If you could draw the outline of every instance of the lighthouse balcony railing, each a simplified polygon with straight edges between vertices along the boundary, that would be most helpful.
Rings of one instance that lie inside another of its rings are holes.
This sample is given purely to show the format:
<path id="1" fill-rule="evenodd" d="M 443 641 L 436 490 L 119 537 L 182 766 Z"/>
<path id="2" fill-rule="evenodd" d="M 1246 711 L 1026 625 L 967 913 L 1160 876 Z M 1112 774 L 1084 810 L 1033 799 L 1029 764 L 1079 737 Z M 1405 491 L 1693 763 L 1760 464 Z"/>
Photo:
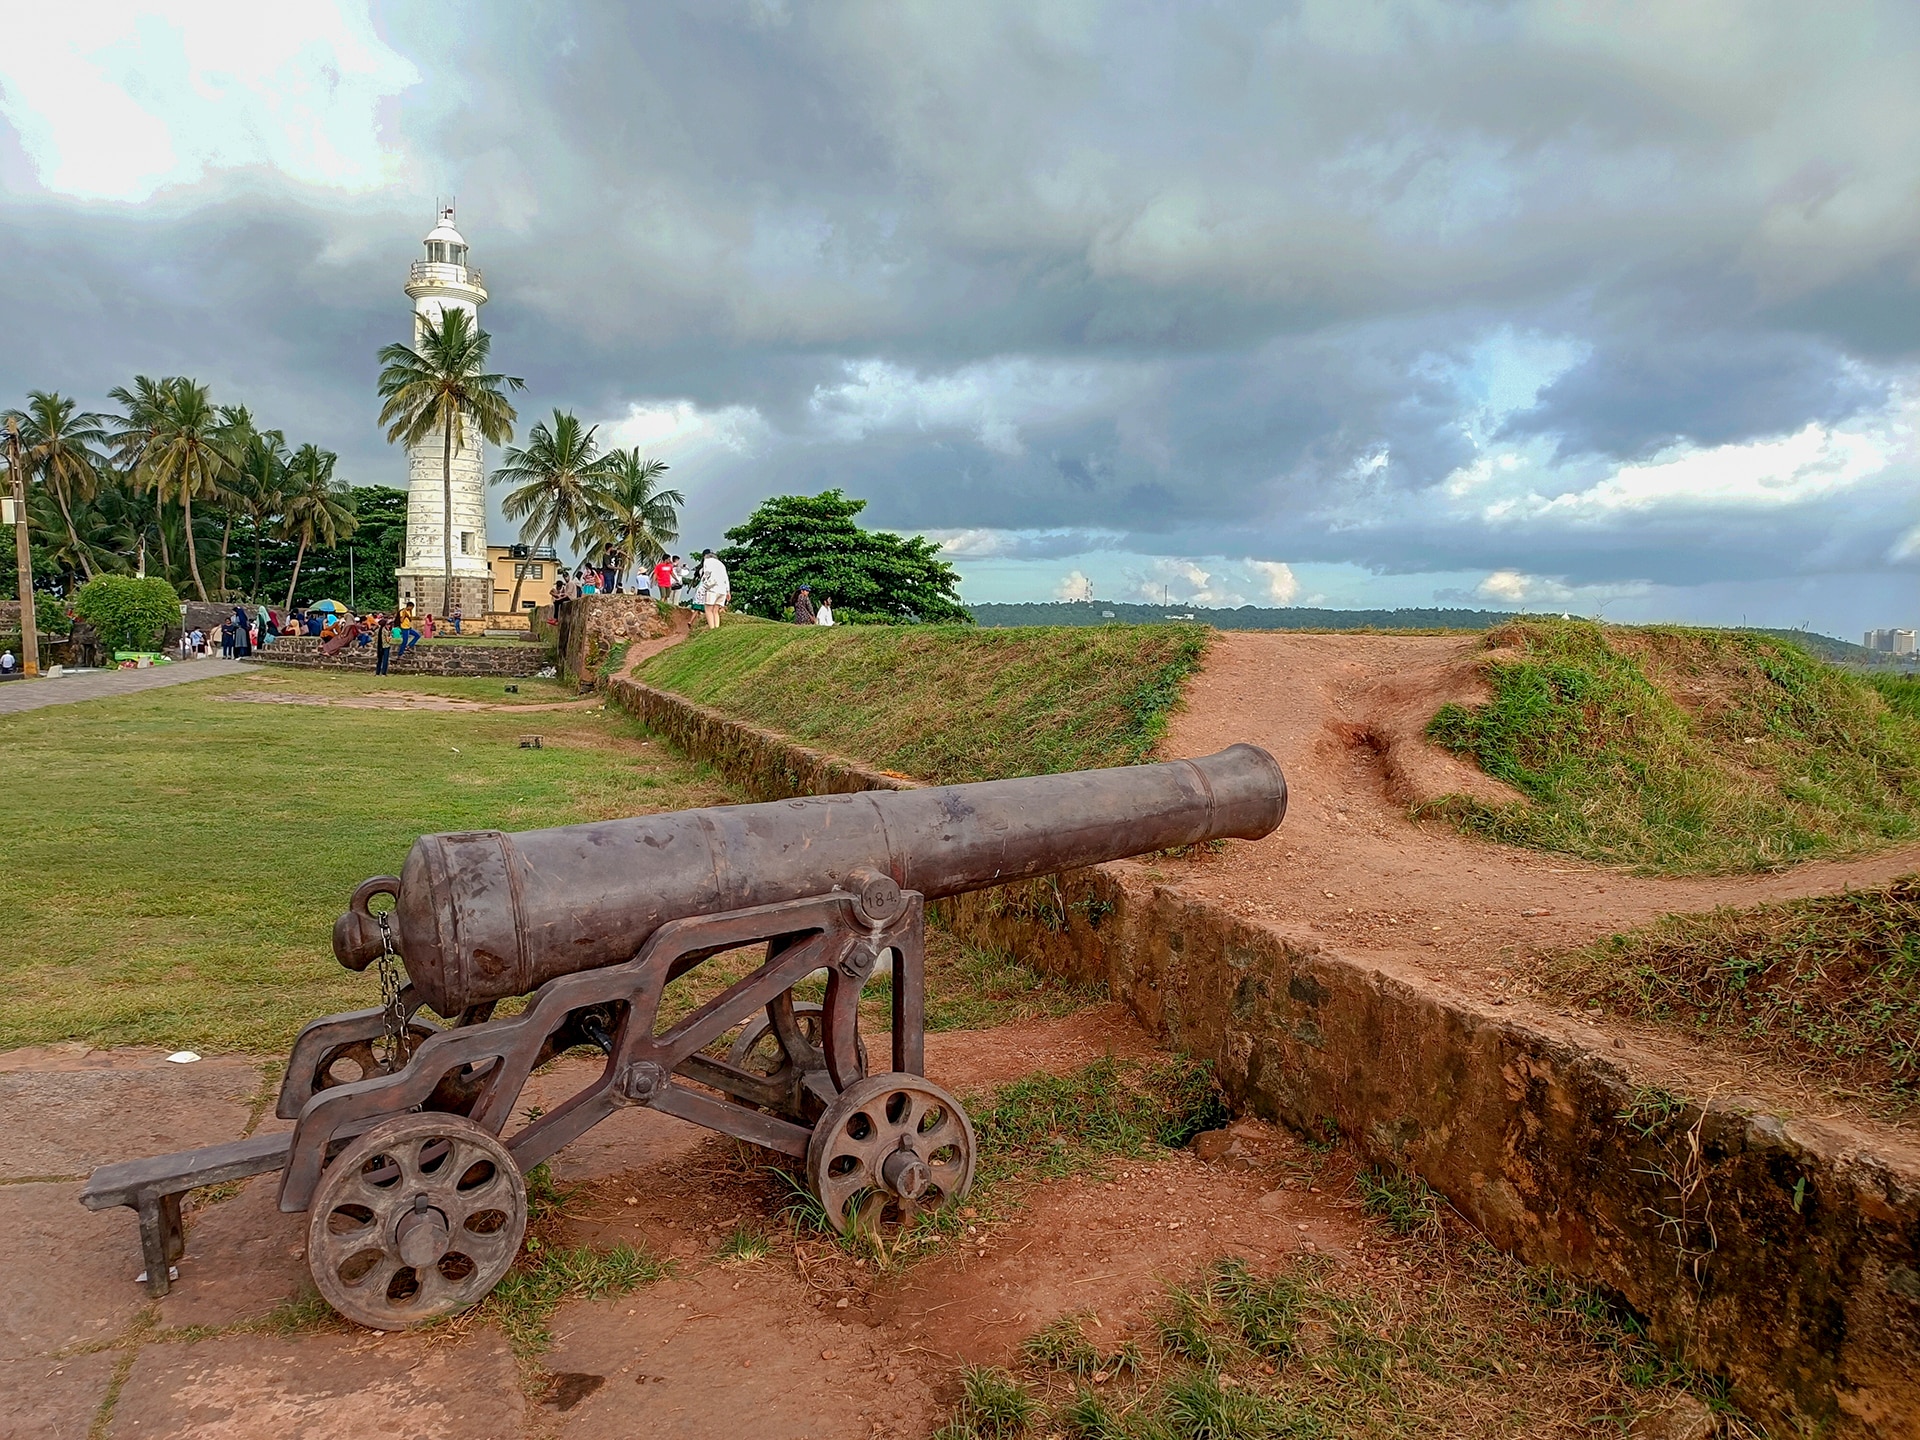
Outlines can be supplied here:
<path id="1" fill-rule="evenodd" d="M 483 275 L 479 267 L 441 262 L 415 260 L 410 265 L 410 284 L 454 284 L 467 285 L 477 288 L 484 288 Z"/>

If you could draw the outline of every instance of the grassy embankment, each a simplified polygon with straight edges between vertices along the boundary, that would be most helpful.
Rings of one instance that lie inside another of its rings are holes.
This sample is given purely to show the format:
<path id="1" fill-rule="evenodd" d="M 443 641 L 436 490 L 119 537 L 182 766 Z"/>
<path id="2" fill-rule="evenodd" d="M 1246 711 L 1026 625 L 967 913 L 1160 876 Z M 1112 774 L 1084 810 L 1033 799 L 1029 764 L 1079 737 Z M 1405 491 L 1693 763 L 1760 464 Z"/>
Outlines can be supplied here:
<path id="1" fill-rule="evenodd" d="M 1210 633 L 1183 625 L 985 630 L 968 627 L 844 627 L 825 629 L 743 621 L 710 633 L 702 630 L 642 666 L 643 681 L 748 721 L 783 731 L 811 745 L 903 775 L 945 783 L 1137 763 L 1149 757 L 1210 639 Z"/>
<path id="2" fill-rule="evenodd" d="M 1480 836 L 1658 873 L 1723 873 L 1780 867 L 1807 859 L 1864 851 L 1920 835 L 1920 688 L 1859 677 L 1822 663 L 1790 641 L 1751 633 L 1526 620 L 1490 631 L 1485 672 L 1494 696 L 1484 707 L 1444 706 L 1427 727 L 1429 737 L 1521 791 L 1523 800 L 1501 806 L 1454 796 L 1428 807 Z"/>
<path id="3" fill-rule="evenodd" d="M 1884 1112 L 1909 1114 L 1920 1107 L 1920 877 L 1907 877 L 1887 885 L 1749 908 L 1670 916 L 1588 947 L 1545 957 L 1538 963 L 1544 982 L 1558 995 L 1623 1016 L 1688 1029 L 1762 1058 Z"/>

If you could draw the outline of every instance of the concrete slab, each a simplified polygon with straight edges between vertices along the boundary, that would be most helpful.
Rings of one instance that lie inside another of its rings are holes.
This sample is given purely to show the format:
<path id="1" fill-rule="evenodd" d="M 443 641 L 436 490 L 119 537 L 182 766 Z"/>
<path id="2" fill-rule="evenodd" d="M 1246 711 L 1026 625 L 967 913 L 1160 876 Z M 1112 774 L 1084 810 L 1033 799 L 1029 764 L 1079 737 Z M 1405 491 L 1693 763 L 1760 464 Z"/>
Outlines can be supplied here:
<path id="1" fill-rule="evenodd" d="M 78 1182 L 0 1185 L 0 1275 L 4 1276 L 5 1303 L 0 1306 L 0 1358 L 42 1356 L 63 1347 L 104 1342 L 122 1333 L 146 1301 L 145 1288 L 133 1282 L 143 1267 L 136 1224 L 130 1211 L 90 1212 L 78 1203 Z"/>
<path id="2" fill-rule="evenodd" d="M 10 1440 L 79 1440 L 86 1435 L 105 1397 L 122 1351 L 110 1350 L 56 1360 L 39 1356 L 0 1360 L 0 1431 Z"/>
<path id="3" fill-rule="evenodd" d="M 618 1299 L 565 1306 L 555 1316 L 556 1346 L 542 1361 L 560 1379 L 542 1410 L 555 1417 L 566 1440 L 622 1440 L 639 1435 L 666 1440 L 732 1440 L 749 1431 L 758 1440 L 804 1440 L 808 1437 L 926 1434 L 936 1418 L 927 1354 L 904 1353 L 898 1340 L 855 1320 L 843 1324 L 806 1304 L 806 1288 L 788 1272 L 766 1264 L 741 1271 L 707 1270 L 683 1282 L 666 1282 Z"/>
<path id="4" fill-rule="evenodd" d="M 0 685 L 0 716 L 49 706 L 106 698 L 222 676 L 248 673 L 245 665 L 239 661 L 208 658 L 134 670 L 106 670 L 70 673 L 54 678 L 22 679 Z"/>
<path id="5" fill-rule="evenodd" d="M 520 1440 L 525 1409 L 511 1352 L 498 1333 L 486 1328 L 454 1343 L 441 1336 L 318 1335 L 293 1338 L 238 1335 L 185 1344 L 149 1344 L 142 1348 L 119 1398 L 107 1435 L 119 1440 L 237 1440 L 363 1440 L 370 1435 L 389 1435 L 414 1440 Z"/>
<path id="6" fill-rule="evenodd" d="M 222 1327 L 263 1316 L 301 1293 L 309 1282 L 305 1259 L 307 1214 L 282 1214 L 277 1205 L 279 1174 L 269 1174 L 247 1181 L 239 1194 L 213 1205 L 187 1208 L 187 1244 L 173 1289 L 160 1302 L 160 1322 L 167 1327 L 201 1326 Z"/>
<path id="7" fill-rule="evenodd" d="M 63 1054 L 52 1047 L 0 1056 L 0 1132 L 8 1137 L 0 1155 L 0 1180 L 83 1175 L 100 1164 L 224 1142 L 242 1136 L 262 1079 L 259 1062 L 241 1056 L 219 1056 L 184 1065 L 169 1064 L 160 1051 L 98 1051 Z"/>

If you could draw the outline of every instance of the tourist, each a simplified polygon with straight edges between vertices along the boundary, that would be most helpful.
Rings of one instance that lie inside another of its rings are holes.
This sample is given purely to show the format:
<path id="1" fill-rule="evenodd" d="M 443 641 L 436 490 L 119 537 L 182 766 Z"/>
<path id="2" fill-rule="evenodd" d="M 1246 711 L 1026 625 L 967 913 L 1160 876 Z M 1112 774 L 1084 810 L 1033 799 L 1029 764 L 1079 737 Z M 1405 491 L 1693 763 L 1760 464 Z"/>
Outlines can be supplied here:
<path id="1" fill-rule="evenodd" d="M 220 626 L 221 658 L 233 658 L 235 651 L 235 631 L 233 622 L 231 618 L 226 618 Z"/>
<path id="2" fill-rule="evenodd" d="M 683 598 L 691 603 L 697 603 L 694 592 L 698 566 L 676 555 L 675 559 L 677 580 Z"/>
<path id="3" fill-rule="evenodd" d="M 793 622 L 802 625 L 816 625 L 817 617 L 811 598 L 810 587 L 802 585 L 793 599 Z"/>
<path id="4" fill-rule="evenodd" d="M 388 625 L 383 616 L 376 614 L 371 617 L 375 635 L 376 657 L 376 675 L 385 675 L 389 673 L 390 654 L 392 637 L 397 632 Z"/>
<path id="5" fill-rule="evenodd" d="M 711 550 L 703 551 L 696 584 L 696 598 L 704 613 L 708 629 L 717 629 L 721 622 L 721 616 L 730 598 L 730 584 L 726 567 Z"/>
<path id="6" fill-rule="evenodd" d="M 460 605 L 456 603 L 453 608 L 450 617 L 455 636 L 462 634 L 463 613 Z"/>
<path id="7" fill-rule="evenodd" d="M 416 614 L 410 595 L 402 603 L 397 619 L 399 631 L 400 645 L 396 658 L 403 659 L 411 648 L 418 643 L 421 637 L 419 631 L 415 627 Z"/>
<path id="8" fill-rule="evenodd" d="M 196 627 L 191 634 L 191 645 L 193 654 L 197 657 L 205 655 L 207 647 L 205 634 L 202 629 Z"/>
<path id="9" fill-rule="evenodd" d="M 654 595 L 658 599 L 672 604 L 676 581 L 677 557 L 662 555 L 652 568 L 651 576 Z"/>
<path id="10" fill-rule="evenodd" d="M 250 656 L 252 652 L 251 622 L 244 608 L 236 606 L 232 615 L 233 634 L 233 653 L 236 658 Z"/>
<path id="11" fill-rule="evenodd" d="M 0 676 L 11 677 L 17 667 L 17 660 L 10 648 L 0 651 Z"/>
<path id="12" fill-rule="evenodd" d="M 429 611 L 424 613 L 421 628 L 425 639 L 435 638 L 435 622 L 433 613 Z"/>
<path id="13" fill-rule="evenodd" d="M 817 609 L 815 623 L 820 626 L 833 626 L 835 623 L 830 598 L 824 595 Z"/>

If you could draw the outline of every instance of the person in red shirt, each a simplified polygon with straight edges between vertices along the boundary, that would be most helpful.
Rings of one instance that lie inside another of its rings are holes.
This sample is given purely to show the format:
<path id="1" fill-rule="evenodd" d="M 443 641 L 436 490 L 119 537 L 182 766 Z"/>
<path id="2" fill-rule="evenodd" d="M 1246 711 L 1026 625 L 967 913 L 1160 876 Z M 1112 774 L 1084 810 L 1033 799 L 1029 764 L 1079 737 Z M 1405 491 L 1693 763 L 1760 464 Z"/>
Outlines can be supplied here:
<path id="1" fill-rule="evenodd" d="M 654 566 L 651 573 L 652 584 L 656 598 L 671 601 L 676 578 L 675 571 L 674 557 L 663 555 Z"/>

